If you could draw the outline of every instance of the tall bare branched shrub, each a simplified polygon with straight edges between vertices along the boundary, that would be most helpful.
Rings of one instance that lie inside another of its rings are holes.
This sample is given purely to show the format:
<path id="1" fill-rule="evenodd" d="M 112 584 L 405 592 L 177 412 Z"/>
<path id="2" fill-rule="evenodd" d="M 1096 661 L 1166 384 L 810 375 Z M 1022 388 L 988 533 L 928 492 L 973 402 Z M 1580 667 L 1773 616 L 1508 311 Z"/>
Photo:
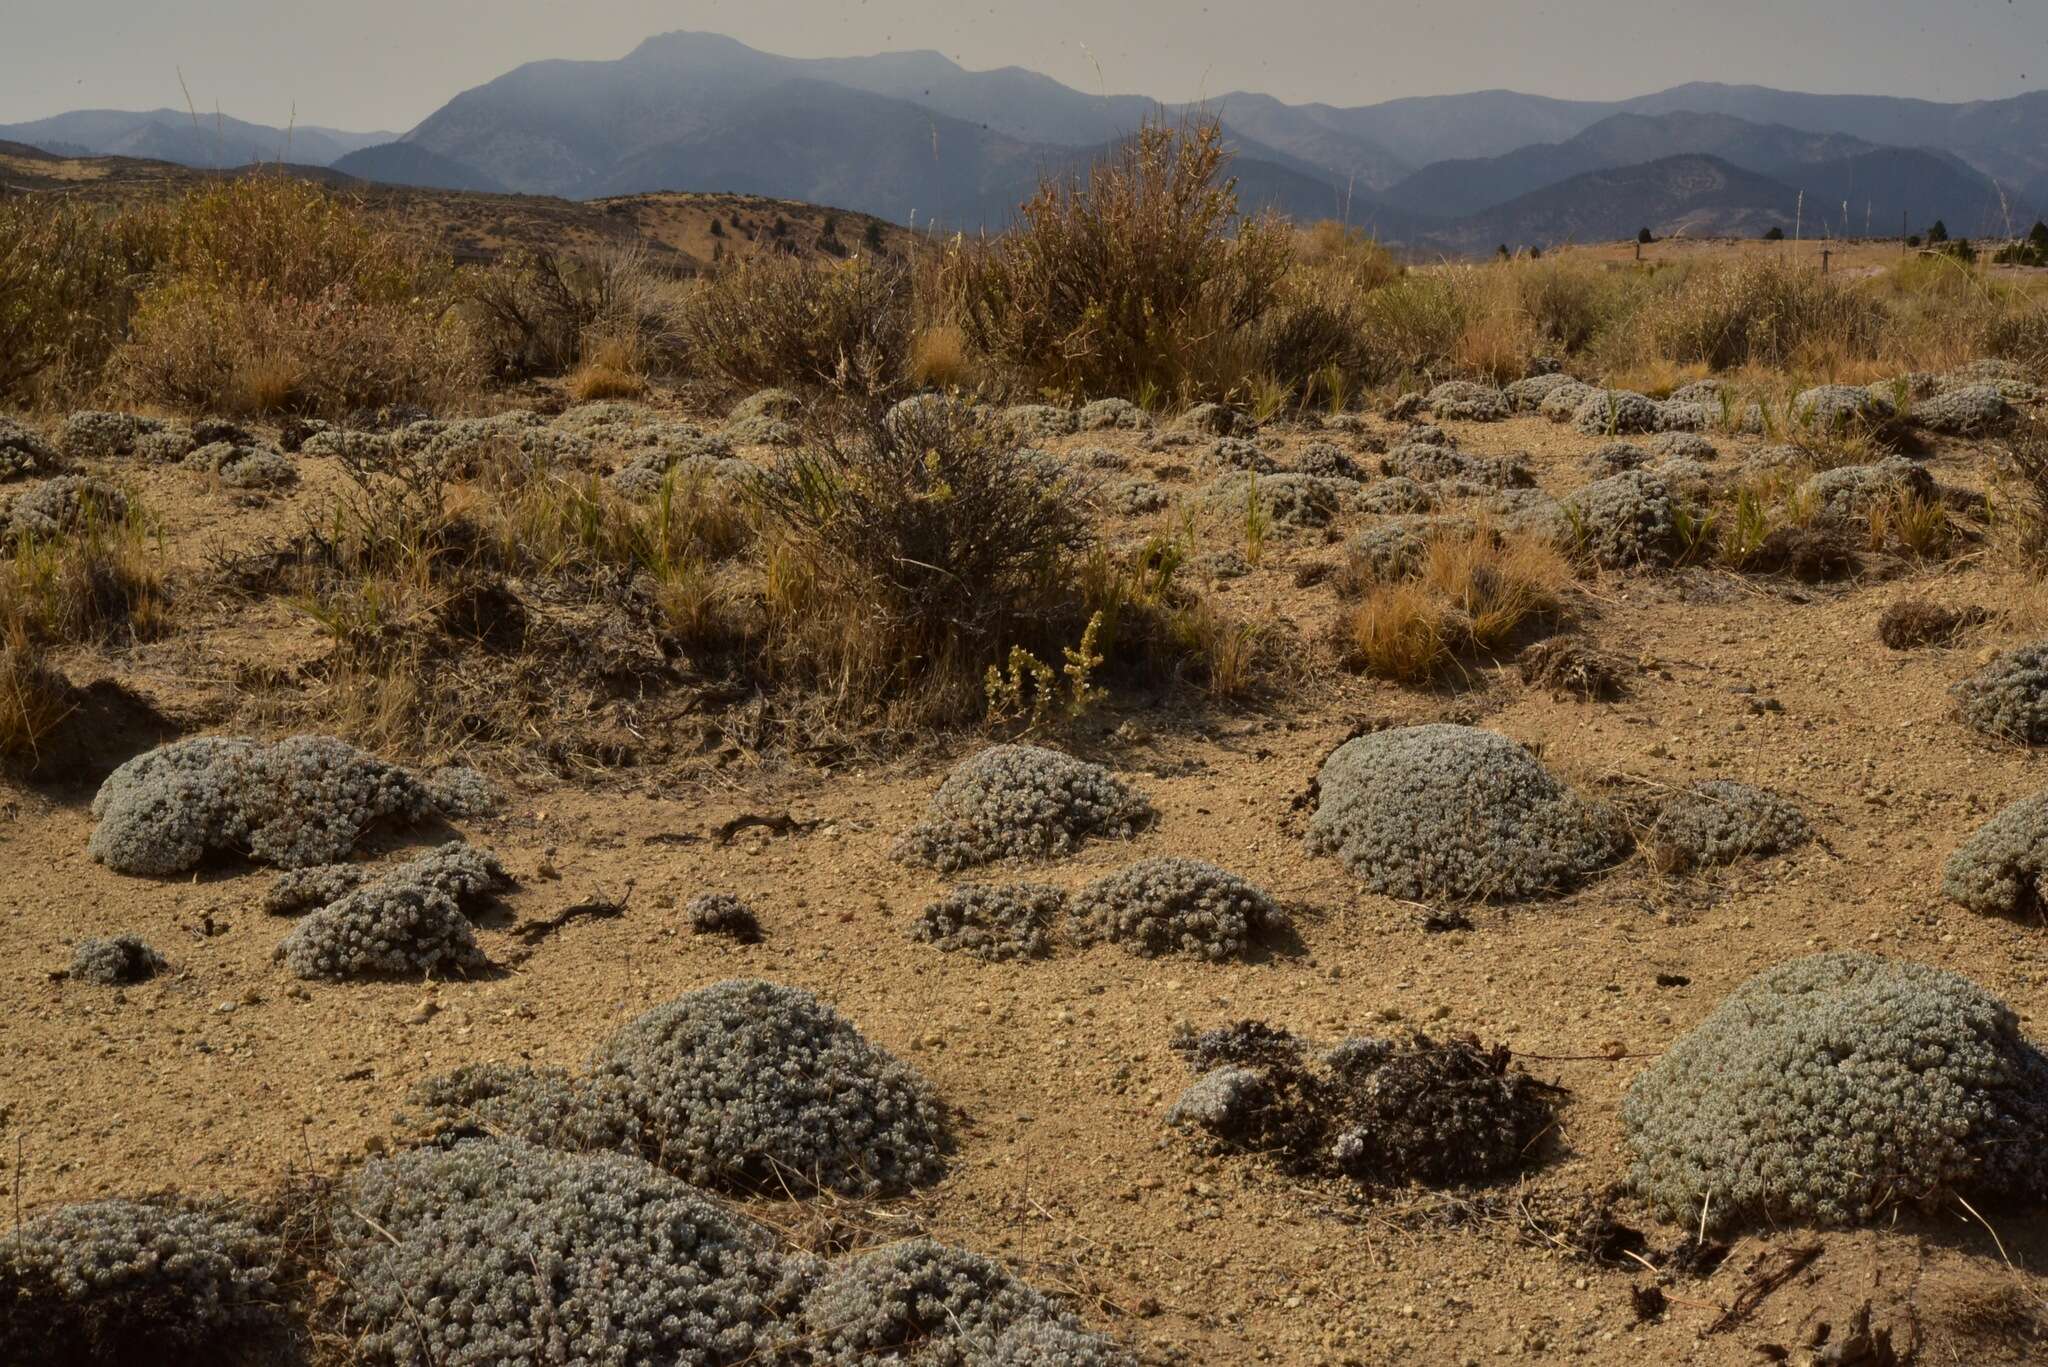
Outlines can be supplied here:
<path id="1" fill-rule="evenodd" d="M 149 206 L 113 213 L 51 194 L 0 198 L 0 402 L 30 402 L 44 390 L 88 388 L 124 336 L 140 290 L 163 249 L 163 214 Z"/>
<path id="2" fill-rule="evenodd" d="M 1067 473 L 992 433 L 965 405 L 930 403 L 909 406 L 847 438 L 829 438 L 795 453 L 763 480 L 758 493 L 771 537 L 771 629 L 787 673 L 853 703 L 906 701 L 928 717 L 956 719 L 980 709 L 985 669 L 1017 644 L 1041 648 L 1077 615 L 1079 554 L 1091 540 L 1078 491 Z"/>
<path id="3" fill-rule="evenodd" d="M 960 245 L 953 266 L 961 326 L 972 347 L 1044 388 L 1079 395 L 1132 395 L 1148 390 L 1212 392 L 1251 355 L 1250 332 L 1282 302 L 1281 283 L 1293 258 L 1290 230 L 1268 216 L 1239 219 L 1236 181 L 1224 173 L 1229 157 L 1218 121 L 1203 118 L 1177 128 L 1150 122 L 1081 178 L 1047 179 L 1025 205 L 1017 228 L 985 243 Z"/>
<path id="4" fill-rule="evenodd" d="M 305 181 L 265 175 L 230 181 L 195 192 L 169 209 L 163 264 L 137 303 L 129 338 L 118 359 L 122 378 L 135 398 L 187 408 L 239 412 L 282 410 L 331 414 L 401 402 L 443 406 L 458 402 L 482 380 L 482 360 L 473 331 L 458 314 L 453 262 L 419 242 L 377 225 L 356 202 Z"/>
<path id="5" fill-rule="evenodd" d="M 795 257 L 771 254 L 734 264 L 712 278 L 677 307 L 676 327 L 692 361 L 737 389 L 783 386 L 830 390 L 877 401 L 901 390 L 906 382 L 913 335 L 912 282 L 904 266 L 887 258 L 866 254 L 831 263 L 809 263 Z"/>

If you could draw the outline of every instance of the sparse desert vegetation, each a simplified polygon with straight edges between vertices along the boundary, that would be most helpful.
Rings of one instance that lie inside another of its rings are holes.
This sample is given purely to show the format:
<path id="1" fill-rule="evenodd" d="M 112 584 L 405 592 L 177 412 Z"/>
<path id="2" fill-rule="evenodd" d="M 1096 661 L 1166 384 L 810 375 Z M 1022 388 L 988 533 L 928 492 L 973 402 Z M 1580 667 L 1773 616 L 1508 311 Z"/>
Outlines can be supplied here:
<path id="1" fill-rule="evenodd" d="M 51 1361 L 836 1364 L 1409 1363 L 1566 1355 L 1593 1362 L 1829 1359 L 1819 1324 L 1878 1323 L 1935 1361 L 2024 1362 L 2040 1352 L 2048 1125 L 2039 746 L 2048 740 L 2048 313 L 2019 264 L 1912 256 L 1823 275 L 1789 244 L 1610 261 L 1594 250 L 1470 263 L 1406 262 L 1357 231 L 1242 213 L 1216 124 L 1152 125 L 1088 176 L 1049 178 L 1011 232 L 981 239 L 818 230 L 837 250 L 740 254 L 698 274 L 619 246 L 463 259 L 345 193 L 261 175 L 120 203 L 34 194 L 0 209 L 0 825 L 17 1237 L 0 1242 L 0 1355 Z"/>

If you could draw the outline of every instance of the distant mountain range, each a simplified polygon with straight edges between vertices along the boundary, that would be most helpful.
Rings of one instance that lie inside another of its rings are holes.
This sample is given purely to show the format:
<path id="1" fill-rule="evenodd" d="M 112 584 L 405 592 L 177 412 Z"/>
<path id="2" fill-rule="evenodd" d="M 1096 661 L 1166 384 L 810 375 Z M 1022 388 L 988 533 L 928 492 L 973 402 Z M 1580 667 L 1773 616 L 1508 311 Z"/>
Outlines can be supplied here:
<path id="1" fill-rule="evenodd" d="M 287 130 L 219 116 L 164 109 L 139 113 L 103 110 L 75 111 L 32 122 L 0 126 L 0 140 L 35 146 L 63 156 L 119 156 L 164 161 L 192 167 L 225 169 L 254 163 L 279 161 L 325 167 L 353 152 L 393 140 L 389 132 L 356 133 L 303 125 Z"/>
<path id="2" fill-rule="evenodd" d="M 1206 105 L 1224 121 L 1244 204 L 1304 219 L 1338 218 L 1417 249 L 1468 252 L 1635 234 L 1746 234 L 1801 225 L 1810 236 L 1888 234 L 1943 219 L 1958 236 L 2023 231 L 2048 198 L 2048 93 L 1954 105 L 1879 96 L 1831 96 L 1698 83 L 1621 102 L 1569 101 L 1502 91 L 1398 100 L 1353 108 L 1286 104 L 1265 95 L 1234 92 Z M 1020 67 L 972 73 L 933 51 L 823 60 L 776 57 L 714 34 L 674 33 L 652 38 L 618 61 L 536 61 L 456 96 L 403 138 L 301 127 L 290 134 L 289 159 L 388 184 L 588 199 L 665 190 L 734 191 L 831 205 L 900 222 L 968 229 L 1005 226 L 1042 176 L 1074 173 L 1161 107 L 1143 96 L 1092 96 Z M 279 158 L 283 131 L 167 111 L 130 116 L 93 111 L 0 128 L 0 137 L 65 152 L 152 157 L 200 167 Z"/>

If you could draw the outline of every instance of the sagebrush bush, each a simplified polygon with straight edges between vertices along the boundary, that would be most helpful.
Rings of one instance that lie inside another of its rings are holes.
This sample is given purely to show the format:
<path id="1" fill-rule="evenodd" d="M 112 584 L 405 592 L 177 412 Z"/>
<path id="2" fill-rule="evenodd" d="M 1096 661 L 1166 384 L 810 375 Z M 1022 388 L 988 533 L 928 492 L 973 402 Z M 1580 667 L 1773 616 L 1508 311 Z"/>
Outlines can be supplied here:
<path id="1" fill-rule="evenodd" d="M 0 401 L 13 404 L 90 387 L 125 335 L 136 300 L 137 285 L 160 261 L 164 248 L 163 210 L 150 205 L 112 213 L 64 194 L 11 195 L 0 201 Z"/>
<path id="2" fill-rule="evenodd" d="M 1073 583 L 1076 559 L 1090 542 L 1082 488 L 1058 466 L 1000 440 L 965 405 L 938 401 L 901 404 L 850 438 L 832 437 L 788 455 L 754 487 L 769 534 L 777 539 L 781 591 L 774 597 L 769 648 L 790 672 L 853 701 L 906 704 L 937 717 L 962 715 L 983 703 L 983 672 L 1019 643 L 1054 658 L 1085 622 Z"/>
<path id="3" fill-rule="evenodd" d="M 1376 893 L 1418 900 L 1517 900 L 1559 893 L 1584 881 L 1612 862 L 1621 850 L 1621 837 L 1610 814 L 1572 793 L 1521 746 L 1498 734 L 1461 726 L 1437 724 L 1378 732 L 1351 740 L 1328 756 L 1317 779 L 1318 804 L 1306 838 L 1310 854 L 1338 856 L 1353 875 Z"/>
<path id="4" fill-rule="evenodd" d="M 453 263 L 417 241 L 381 227 L 355 202 L 310 183 L 279 175 L 233 180 L 194 192 L 169 209 L 161 265 L 140 293 L 114 366 L 123 384 L 140 399 L 214 412 L 317 412 L 332 415 L 395 404 L 447 405 L 468 396 L 483 379 L 483 358 L 472 328 L 459 316 Z"/>
<path id="5" fill-rule="evenodd" d="M 275 1243 L 234 1212 L 112 1198 L 56 1208 L 29 1217 L 0 1242 L 0 1360 L 63 1367 L 116 1363 L 213 1364 L 238 1360 L 283 1321 L 278 1283 L 281 1254 Z"/>
<path id="6" fill-rule="evenodd" d="M 471 334 L 451 312 L 432 312 L 411 298 L 394 302 L 365 297 L 350 285 L 336 284 L 311 297 L 249 295 L 230 287 L 176 280 L 148 291 L 137 307 L 128 341 L 117 359 L 120 382 L 138 399 L 190 410 L 256 414 L 295 412 L 339 416 L 358 409 L 410 403 L 438 409 L 461 402 L 482 383 L 482 364 Z"/>
<path id="7" fill-rule="evenodd" d="M 1265 891 L 1234 874 L 1203 861 L 1170 857 L 1144 860 L 1082 889 L 1072 896 L 1073 936 L 1084 943 L 1098 939 L 1121 945 L 1131 953 L 1147 958 L 1165 954 L 1189 954 L 1216 961 L 1245 957 L 1262 942 L 1289 929 L 1289 918 Z"/>
<path id="8" fill-rule="evenodd" d="M 1150 803 L 1118 781 L 1104 768 L 1052 750 L 1024 745 L 997 745 L 984 750 L 955 767 L 929 803 L 924 818 L 891 847 L 892 857 L 950 872 L 1003 859 L 1044 859 L 1062 856 L 1090 837 L 1126 839 L 1153 819 Z"/>
<path id="9" fill-rule="evenodd" d="M 2037 1200 L 2048 1194 L 2048 1059 L 2026 1040 L 2012 1011 L 1966 978 L 1944 970 L 1839 951 L 1791 961 L 1750 978 L 1633 1081 L 1621 1106 L 1635 1188 L 1671 1221 L 1710 1230 L 1787 1221 L 1846 1224 L 1869 1221 L 1894 1204 L 1937 1202 L 1952 1195 Z"/>
<path id="10" fill-rule="evenodd" d="M 888 259 L 860 256 L 825 266 L 771 254 L 738 263 L 713 276 L 678 308 L 676 325 L 688 355 L 711 374 L 742 391 L 781 386 L 831 390 L 873 401 L 905 388 L 913 328 L 910 283 L 902 268 Z"/>
<path id="11" fill-rule="evenodd" d="M 1132 397 L 1148 386 L 1167 393 L 1218 393 L 1256 368 L 1251 333 L 1278 305 L 1292 250 L 1287 228 L 1265 217 L 1238 220 L 1235 181 L 1223 175 L 1228 159 L 1220 123 L 1211 120 L 1174 128 L 1150 122 L 1077 181 L 1046 181 L 1023 207 L 1017 228 L 984 244 L 961 244 L 947 263 L 959 325 L 973 348 L 1026 378 L 1033 386 L 1086 397 Z"/>
<path id="12" fill-rule="evenodd" d="M 1787 369 L 1824 348 L 1873 355 L 1883 337 L 1887 319 L 1881 305 L 1871 297 L 1809 269 L 1775 261 L 1758 261 L 1694 271 L 1674 294 L 1641 312 L 1648 342 L 1659 356 L 1678 362 L 1700 362 L 1717 371 L 1749 365 Z"/>

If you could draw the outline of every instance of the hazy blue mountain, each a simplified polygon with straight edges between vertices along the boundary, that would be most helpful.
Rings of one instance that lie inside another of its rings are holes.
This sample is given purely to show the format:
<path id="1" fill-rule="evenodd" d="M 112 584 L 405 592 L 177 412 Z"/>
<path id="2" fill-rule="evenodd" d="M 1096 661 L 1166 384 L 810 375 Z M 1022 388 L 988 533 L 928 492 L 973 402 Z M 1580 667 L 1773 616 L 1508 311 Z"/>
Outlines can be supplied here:
<path id="1" fill-rule="evenodd" d="M 1619 110 L 1617 105 L 1536 96 L 1501 90 L 1452 95 L 1403 98 L 1354 108 L 1313 105 L 1302 106 L 1303 111 L 1327 126 L 1384 147 L 1411 166 L 1420 167 L 1440 160 L 1496 156 L 1527 144 L 1564 141 Z"/>
<path id="2" fill-rule="evenodd" d="M 394 139 L 390 132 L 357 133 L 304 125 L 287 130 L 214 115 L 164 109 L 143 112 L 100 110 L 75 111 L 31 122 L 0 126 L 0 139 L 36 146 L 64 155 L 114 155 L 166 161 L 203 168 L 226 167 L 278 160 L 324 167 L 359 149 Z"/>
<path id="3" fill-rule="evenodd" d="M 1707 155 L 1681 155 L 1637 165 L 1593 171 L 1538 190 L 1439 230 L 1431 240 L 1445 249 L 1468 253 L 1482 252 L 1498 245 L 1551 247 L 1568 242 L 1611 241 L 1634 236 L 1645 226 L 1659 236 L 1756 236 L 1778 223 L 1792 231 L 1798 193 L 1780 182 Z"/>
<path id="4" fill-rule="evenodd" d="M 360 179 L 393 185 L 501 193 L 507 188 L 481 172 L 439 155 L 417 144 L 400 142 L 389 142 L 351 152 L 333 163 L 332 169 Z"/>
<path id="5" fill-rule="evenodd" d="M 1694 83 L 1623 102 L 1621 107 L 1644 114 L 1685 110 L 1704 113 L 1727 113 L 1762 123 L 1776 123 L 1806 130 L 1844 132 L 1878 144 L 1936 148 L 1956 154 L 1991 177 L 2019 184 L 2048 174 L 2048 92 L 2032 92 L 2008 99 L 1951 104 L 1889 96 L 1804 94 L 1750 86 Z"/>
<path id="6" fill-rule="evenodd" d="M 1918 233 L 1940 218 L 1956 236 L 2024 234 L 2033 221 L 2035 202 L 2024 190 L 2002 193 L 1993 181 L 1960 159 L 1923 149 L 1878 148 L 1857 156 L 1777 170 L 1776 178 L 1804 194 L 1802 219 L 1810 235 L 1857 236 L 1898 234 L 1902 226 Z"/>
<path id="7" fill-rule="evenodd" d="M 1496 90 L 1358 105 L 1291 105 L 1251 91 L 1224 95 L 1204 106 L 1222 117 L 1248 208 L 1270 207 L 1302 219 L 1337 217 L 1418 247 L 1554 241 L 1674 225 L 1688 231 L 1745 231 L 1805 196 L 1805 221 L 1823 231 L 1892 231 L 1940 217 L 1975 236 L 2030 214 L 2048 186 L 2048 94 L 1952 105 L 1882 96 L 1815 95 L 1746 86 L 1693 84 L 1621 102 L 1572 101 Z M 930 50 L 828 59 L 781 58 L 718 35 L 684 32 L 654 36 L 617 61 L 535 61 L 457 95 L 401 139 L 304 127 L 291 134 L 290 158 L 389 183 L 585 197 L 658 189 L 744 191 L 968 229 L 1006 225 L 1042 174 L 1069 174 L 1149 117 L 1186 115 L 1140 95 L 1089 93 L 1017 67 L 975 73 Z M 166 111 L 143 114 L 84 111 L 0 129 L 0 137 L 63 150 L 157 158 L 202 166 L 274 160 L 286 149 L 283 131 Z"/>
<path id="8" fill-rule="evenodd" d="M 1656 116 L 1629 114 L 1609 116 L 1565 142 L 1527 146 L 1497 157 L 1438 162 L 1381 193 L 1386 202 L 1413 212 L 1453 217 L 1473 214 L 1589 171 L 1630 166 L 1686 154 L 1710 154 L 1741 168 L 1775 176 L 1786 167 L 1856 155 L 1877 149 L 1860 139 L 1838 134 L 1814 134 L 1779 125 L 1760 125 L 1725 115 L 1679 113 Z"/>

